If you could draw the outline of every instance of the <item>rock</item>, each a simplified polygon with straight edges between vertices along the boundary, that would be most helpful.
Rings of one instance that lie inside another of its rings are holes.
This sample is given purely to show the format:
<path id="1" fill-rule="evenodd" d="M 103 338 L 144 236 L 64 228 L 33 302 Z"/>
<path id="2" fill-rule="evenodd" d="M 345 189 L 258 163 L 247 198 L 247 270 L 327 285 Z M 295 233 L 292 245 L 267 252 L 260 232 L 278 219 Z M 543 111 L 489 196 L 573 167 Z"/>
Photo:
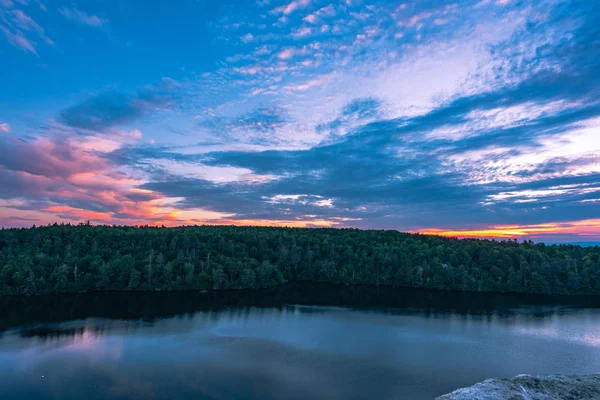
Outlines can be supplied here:
<path id="1" fill-rule="evenodd" d="M 519 375 L 513 378 L 503 379 L 488 379 L 471 387 L 463 388 L 437 398 L 436 400 L 556 400 L 579 400 L 600 399 L 600 375 L 553 375 L 543 376 Z"/>

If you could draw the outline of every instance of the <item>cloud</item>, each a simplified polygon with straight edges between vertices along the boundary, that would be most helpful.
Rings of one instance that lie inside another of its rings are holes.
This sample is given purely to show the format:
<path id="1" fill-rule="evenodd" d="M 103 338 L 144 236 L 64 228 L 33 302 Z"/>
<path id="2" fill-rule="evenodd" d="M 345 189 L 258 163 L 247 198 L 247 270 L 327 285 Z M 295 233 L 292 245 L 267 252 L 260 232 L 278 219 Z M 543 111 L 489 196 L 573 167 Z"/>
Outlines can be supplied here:
<path id="1" fill-rule="evenodd" d="M 311 35 L 313 31 L 312 28 L 308 27 L 302 27 L 293 32 L 292 35 L 293 38 L 298 39 L 304 38 Z"/>
<path id="2" fill-rule="evenodd" d="M 18 31 L 16 32 L 12 32 L 0 25 L 0 28 L 4 33 L 7 39 L 10 43 L 16 47 L 20 48 L 33 54 L 38 55 L 37 51 L 31 41 L 25 37 L 22 33 Z"/>
<path id="3" fill-rule="evenodd" d="M 410 210 L 410 216 L 398 217 L 397 224 L 414 225 L 444 210 L 453 216 L 439 217 L 468 223 L 478 218 L 522 220 L 532 218 L 551 219 L 553 214 L 543 203 L 536 207 L 526 206 L 524 201 L 493 205 L 490 201 L 510 197 L 506 193 L 522 193 L 515 200 L 531 199 L 533 194 L 541 198 L 546 189 L 526 189 L 526 185 L 544 179 L 574 176 L 593 178 L 598 172 L 593 166 L 598 164 L 593 136 L 597 130 L 595 118 L 572 124 L 573 115 L 585 115 L 588 111 L 576 103 L 548 102 L 542 106 L 529 103 L 524 107 L 498 109 L 489 105 L 510 101 L 519 103 L 521 91 L 518 86 L 501 97 L 476 94 L 462 98 L 421 116 L 380 121 L 382 103 L 374 99 L 354 99 L 341 108 L 339 118 L 321 128 L 333 129 L 351 121 L 354 130 L 337 143 L 299 151 L 273 151 L 245 153 L 228 152 L 209 155 L 211 164 L 247 168 L 261 174 L 272 174 L 283 177 L 260 191 L 272 190 L 273 196 L 300 193 L 336 199 L 334 212 L 353 217 L 366 211 L 372 226 L 385 215 L 402 215 L 402 210 Z M 474 144 L 469 137 L 453 138 L 454 145 L 444 147 L 436 137 L 434 141 L 425 134 L 454 121 L 468 121 L 476 119 L 484 131 L 496 133 L 495 140 L 501 135 L 522 135 L 521 130 L 535 126 L 552 126 L 553 130 L 539 130 L 536 136 L 530 134 L 522 149 L 518 146 L 506 149 L 508 154 L 500 153 L 499 161 L 517 163 L 508 176 L 518 177 L 517 173 L 526 171 L 523 161 L 540 167 L 562 155 L 562 162 L 554 167 L 559 173 L 545 173 L 534 178 L 502 180 L 504 166 L 494 164 L 496 159 L 485 153 L 462 166 L 447 164 L 456 154 L 463 158 Z M 553 208 L 563 210 L 562 218 L 589 218 L 592 212 L 593 199 L 592 186 L 566 191 L 555 191 Z M 473 181 L 473 177 L 484 171 L 492 178 Z M 538 147 L 534 159 L 524 151 L 530 146 Z M 485 111 L 474 112 L 470 101 L 476 101 Z M 507 192 L 505 183 L 511 184 L 513 192 Z M 573 202 L 587 206 L 573 209 Z M 589 103 L 590 113 L 595 109 L 593 103 Z"/>
<path id="4" fill-rule="evenodd" d="M 488 196 L 487 200 L 489 204 L 496 202 L 513 202 L 517 203 L 532 202 L 536 202 L 540 200 L 546 201 L 565 200 L 566 195 L 570 198 L 590 195 L 595 196 L 600 190 L 600 186 L 592 184 L 573 184 L 571 185 L 564 185 L 552 186 L 545 189 L 528 189 L 506 192 L 502 192 Z M 582 201 L 589 200 L 584 198 Z"/>
<path id="5" fill-rule="evenodd" d="M 333 199 L 324 199 L 323 196 L 314 195 L 298 194 L 280 194 L 270 197 L 264 197 L 265 200 L 271 203 L 276 204 L 286 204 L 291 206 L 295 206 L 299 204 L 304 205 L 312 205 L 318 207 L 322 207 L 333 208 Z"/>
<path id="6" fill-rule="evenodd" d="M 7 123 L 0 123 L 0 132 L 9 133 L 10 131 L 10 125 Z"/>
<path id="7" fill-rule="evenodd" d="M 316 24 L 320 21 L 326 18 L 331 17 L 335 17 L 336 13 L 335 7 L 331 3 L 330 5 L 323 7 L 316 11 L 310 14 L 303 18 L 303 20 L 312 24 Z"/>
<path id="8" fill-rule="evenodd" d="M 121 146 L 112 140 L 95 137 L 73 137 L 54 135 L 27 141 L 7 137 L 0 139 L 0 153 L 7 155 L 0 160 L 0 184 L 3 188 L 0 198 L 0 218 L 18 226 L 34 223 L 46 223 L 50 220 L 78 222 L 85 220 L 91 220 L 100 223 L 112 222 L 130 224 L 162 223 L 173 224 L 181 223 L 176 217 L 176 212 L 163 195 L 138 188 L 143 181 L 119 170 L 118 166 L 107 156 L 107 152 L 114 151 Z"/>
<path id="9" fill-rule="evenodd" d="M 374 120 L 379 117 L 383 106 L 381 102 L 373 98 L 358 98 L 351 101 L 343 107 L 338 116 L 332 121 L 317 125 L 316 129 L 320 132 L 325 132 L 331 135 L 344 135 L 350 133 L 355 127 Z"/>
<path id="10" fill-rule="evenodd" d="M 45 33 L 44 29 L 38 24 L 27 14 L 23 11 L 18 9 L 13 9 L 4 11 L 0 10 L 0 31 L 2 31 L 10 44 L 23 50 L 31 53 L 37 55 L 36 44 L 33 37 L 33 33 L 37 34 L 37 37 L 49 45 L 54 45 L 54 42 Z M 10 6 L 4 5 L 8 8 L 13 7 L 11 2 Z"/>
<path id="11" fill-rule="evenodd" d="M 21 10 L 14 10 L 10 12 L 13 23 L 20 29 L 27 31 L 36 31 L 43 40 L 50 45 L 54 44 L 52 40 L 45 35 L 44 30 L 41 26 L 36 23 L 32 18 Z"/>
<path id="12" fill-rule="evenodd" d="M 78 105 L 68 108 L 61 112 L 59 121 L 66 125 L 77 128 L 87 129 L 97 131 L 103 131 L 113 126 L 134 120 L 142 116 L 145 110 L 146 104 L 136 102 L 136 98 L 119 93 L 109 93 L 96 96 Z"/>
<path id="13" fill-rule="evenodd" d="M 246 143 L 263 143 L 277 140 L 275 137 L 266 138 L 265 135 L 271 135 L 287 126 L 292 122 L 286 110 L 279 107 L 258 107 L 258 108 L 234 117 L 218 117 L 212 116 L 200 121 L 201 126 L 208 129 L 222 140 L 234 140 Z"/>
<path id="14" fill-rule="evenodd" d="M 255 39 L 254 35 L 250 33 L 247 33 L 241 37 L 242 42 L 247 43 L 249 43 L 255 40 Z"/>
<path id="15" fill-rule="evenodd" d="M 260 107 L 249 113 L 241 116 L 232 120 L 227 126 L 228 129 L 234 129 L 238 128 L 255 130 L 266 133 L 267 132 L 271 132 L 287 123 L 288 119 L 284 110 L 277 107 Z"/>
<path id="16" fill-rule="evenodd" d="M 230 166 L 279 177 L 255 191 L 247 190 L 231 204 L 210 202 L 210 186 L 202 185 L 206 193 L 192 193 L 167 183 L 148 183 L 149 187 L 185 198 L 184 204 L 206 207 L 223 212 L 237 210 L 236 218 L 279 218 L 282 214 L 299 218 L 305 215 L 317 215 L 321 218 L 360 218 L 347 223 L 357 226 L 399 228 L 421 227 L 433 220 L 438 226 L 475 223 L 482 220 L 493 222 L 556 221 L 556 215 L 573 221 L 591 219 L 594 198 L 583 190 L 556 194 L 551 210 L 542 200 L 539 205 L 521 201 L 495 201 L 510 193 L 540 194 L 549 189 L 526 187 L 533 182 L 576 176 L 593 179 L 595 159 L 586 156 L 587 150 L 594 151 L 593 145 L 586 150 L 580 145 L 595 142 L 588 136 L 595 128 L 592 117 L 599 111 L 588 96 L 591 92 L 584 79 L 573 74 L 584 73 L 589 83 L 595 79 L 588 62 L 575 67 L 573 59 L 581 56 L 574 47 L 569 56 L 544 64 L 536 55 L 541 44 L 536 36 L 525 45 L 520 41 L 521 65 L 506 66 L 503 61 L 514 56 L 516 38 L 523 34 L 521 23 L 504 25 L 493 34 L 470 34 L 444 42 L 417 46 L 391 62 L 355 64 L 350 69 L 327 80 L 315 78 L 286 84 L 287 91 L 306 93 L 292 108 L 293 119 L 306 122 L 320 121 L 313 126 L 323 140 L 310 149 L 290 151 L 234 152 L 210 153 L 204 162 L 216 166 Z M 283 203 L 265 199 L 292 199 L 299 194 L 335 200 L 320 209 L 302 202 Z M 533 159 L 528 169 L 523 167 L 527 154 L 540 150 L 544 156 Z M 531 176 L 534 168 L 558 170 L 562 173 Z M 220 186 L 219 196 L 226 197 L 238 188 Z M 557 160 L 560 145 L 570 149 L 563 160 Z M 515 167 L 507 171 L 500 163 L 511 160 Z M 480 158 L 470 155 L 469 151 L 483 151 Z M 291 48 L 285 60 L 296 54 Z M 531 200 L 527 196 L 513 200 Z M 483 176 L 497 179 L 478 179 Z"/>
<path id="17" fill-rule="evenodd" d="M 59 9 L 59 13 L 69 20 L 74 21 L 80 24 L 98 28 L 106 25 L 108 21 L 95 15 L 91 15 L 84 12 L 80 10 L 75 8 L 64 7 Z"/>
<path id="18" fill-rule="evenodd" d="M 473 148 L 456 154 L 450 155 L 448 159 L 455 164 L 456 168 L 467 168 L 471 170 L 469 181 L 474 182 L 488 182 L 492 181 L 519 182 L 539 179 L 543 176 L 562 176 L 587 174 L 600 172 L 599 159 L 597 155 L 600 150 L 600 143 L 597 139 L 600 128 L 600 119 L 592 119 L 573 125 L 564 126 L 565 131 L 552 131 L 542 132 L 536 137 L 529 138 L 530 143 L 524 143 L 519 146 L 507 147 L 493 144 L 479 149 Z M 556 171 L 547 169 L 548 163 L 554 163 L 562 159 L 563 165 Z M 546 171 L 541 171 L 538 166 L 546 164 Z M 476 170 L 472 165 L 477 165 Z"/>
<path id="19" fill-rule="evenodd" d="M 289 47 L 280 51 L 277 56 L 278 56 L 279 59 L 285 60 L 289 59 L 293 57 L 295 53 L 295 49 L 290 47 Z"/>
<path id="20" fill-rule="evenodd" d="M 129 132 L 126 133 L 128 137 L 130 137 L 137 140 L 141 139 L 143 135 L 142 136 L 142 132 L 138 129 L 134 129 Z"/>
<path id="21" fill-rule="evenodd" d="M 284 89 L 292 92 L 305 91 L 316 86 L 319 86 L 330 79 L 328 76 L 323 76 L 308 80 L 301 83 L 296 83 L 285 86 Z"/>
<path id="22" fill-rule="evenodd" d="M 256 15 L 245 9 L 227 16 L 223 40 L 232 40 L 221 52 L 224 62 L 181 85 L 170 79 L 132 92 L 114 90 L 97 94 L 58 113 L 58 122 L 19 140 L 21 131 L 2 136 L 1 184 L 4 190 L 0 213 L 27 221 L 50 215 L 65 220 L 89 217 L 104 222 L 194 223 L 198 222 L 303 226 L 346 226 L 419 230 L 447 235 L 596 238 L 600 175 L 599 142 L 600 123 L 598 37 L 598 7 L 592 2 L 526 1 L 501 3 L 494 0 L 468 6 L 441 2 L 416 2 L 401 4 L 358 2 L 345 5 L 292 1 Z M 10 34 L 25 36 L 34 52 L 41 33 L 28 19 L 11 14 Z M 264 34 L 269 24 L 274 24 L 271 34 Z"/>
<path id="23" fill-rule="evenodd" d="M 294 0 L 289 3 L 285 5 L 278 7 L 273 10 L 274 13 L 278 13 L 286 15 L 288 15 L 292 13 L 301 8 L 303 8 L 307 6 L 311 3 L 311 0 Z"/>
<path id="24" fill-rule="evenodd" d="M 51 178 L 56 177 L 67 177 L 77 172 L 87 172 L 94 171 L 101 168 L 101 161 L 89 153 L 79 152 L 72 147 L 68 139 L 53 141 L 43 138 L 39 138 L 32 142 L 28 142 L 10 137 L 2 137 L 0 143 L 0 147 L 4 155 L 0 161 L 0 166 L 15 171 L 21 171 L 33 175 L 43 176 Z"/>
<path id="25" fill-rule="evenodd" d="M 133 94 L 128 94 L 117 92 L 109 92 L 95 96 L 77 105 L 67 108 L 60 113 L 59 121 L 67 126 L 99 132 L 107 131 L 109 128 L 134 121 L 151 111 L 155 111 L 173 104 L 176 100 L 180 87 L 178 83 L 168 78 L 164 78 L 158 85 L 143 87 Z"/>

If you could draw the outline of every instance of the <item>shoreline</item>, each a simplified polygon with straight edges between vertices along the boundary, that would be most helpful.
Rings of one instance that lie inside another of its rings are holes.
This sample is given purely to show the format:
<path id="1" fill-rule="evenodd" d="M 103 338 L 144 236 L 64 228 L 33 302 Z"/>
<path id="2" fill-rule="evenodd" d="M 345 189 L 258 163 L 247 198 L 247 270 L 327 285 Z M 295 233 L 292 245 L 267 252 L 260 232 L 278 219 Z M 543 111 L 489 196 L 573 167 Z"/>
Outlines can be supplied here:
<path id="1" fill-rule="evenodd" d="M 143 294 L 162 293 L 176 293 L 180 294 L 191 293 L 196 294 L 233 293 L 254 293 L 274 289 L 287 287 L 287 285 L 302 284 L 328 285 L 334 287 L 363 289 L 361 288 L 374 289 L 381 288 L 385 290 L 412 291 L 418 291 L 434 293 L 461 294 L 497 295 L 508 296 L 523 296 L 535 298 L 570 299 L 596 299 L 600 300 L 600 295 L 590 294 L 555 294 L 526 292 L 504 291 L 477 291 L 431 288 L 404 286 L 398 286 L 381 284 L 355 283 L 357 284 L 307 280 L 299 280 L 295 281 L 287 281 L 273 286 L 253 288 L 202 289 L 164 290 L 160 289 L 150 290 L 121 290 L 117 289 L 84 291 L 73 291 L 27 294 L 0 294 L 0 299 L 21 298 L 41 298 L 49 296 L 76 295 L 86 295 L 120 293 Z"/>

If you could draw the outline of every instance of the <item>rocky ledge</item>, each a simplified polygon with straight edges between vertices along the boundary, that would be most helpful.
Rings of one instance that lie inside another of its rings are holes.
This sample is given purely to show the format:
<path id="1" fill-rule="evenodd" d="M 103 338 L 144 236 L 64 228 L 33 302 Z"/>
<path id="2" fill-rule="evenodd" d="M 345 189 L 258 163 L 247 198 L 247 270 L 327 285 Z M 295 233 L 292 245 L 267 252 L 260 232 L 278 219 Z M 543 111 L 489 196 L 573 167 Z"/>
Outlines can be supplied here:
<path id="1" fill-rule="evenodd" d="M 513 378 L 503 379 L 488 379 L 471 387 L 463 388 L 437 398 L 436 400 L 554 400 L 558 399 L 565 400 L 577 400 L 600 399 L 600 375 L 553 375 L 543 376 L 519 375 Z"/>

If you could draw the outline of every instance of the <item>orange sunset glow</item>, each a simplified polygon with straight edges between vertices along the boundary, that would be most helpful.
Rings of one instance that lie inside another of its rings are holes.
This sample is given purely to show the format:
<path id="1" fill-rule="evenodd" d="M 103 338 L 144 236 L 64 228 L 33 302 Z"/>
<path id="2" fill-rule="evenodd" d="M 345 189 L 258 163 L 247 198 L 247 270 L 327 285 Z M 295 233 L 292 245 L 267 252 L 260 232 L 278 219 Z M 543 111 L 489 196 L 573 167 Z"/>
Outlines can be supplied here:
<path id="1" fill-rule="evenodd" d="M 491 226 L 484 229 L 466 229 L 460 230 L 426 229 L 415 231 L 417 233 L 428 235 L 435 235 L 448 237 L 469 238 L 500 238 L 502 239 L 528 237 L 534 238 L 543 236 L 560 235 L 570 235 L 581 239 L 590 238 L 595 239 L 600 237 L 600 219 L 591 219 L 587 220 L 555 223 L 524 225 Z"/>

